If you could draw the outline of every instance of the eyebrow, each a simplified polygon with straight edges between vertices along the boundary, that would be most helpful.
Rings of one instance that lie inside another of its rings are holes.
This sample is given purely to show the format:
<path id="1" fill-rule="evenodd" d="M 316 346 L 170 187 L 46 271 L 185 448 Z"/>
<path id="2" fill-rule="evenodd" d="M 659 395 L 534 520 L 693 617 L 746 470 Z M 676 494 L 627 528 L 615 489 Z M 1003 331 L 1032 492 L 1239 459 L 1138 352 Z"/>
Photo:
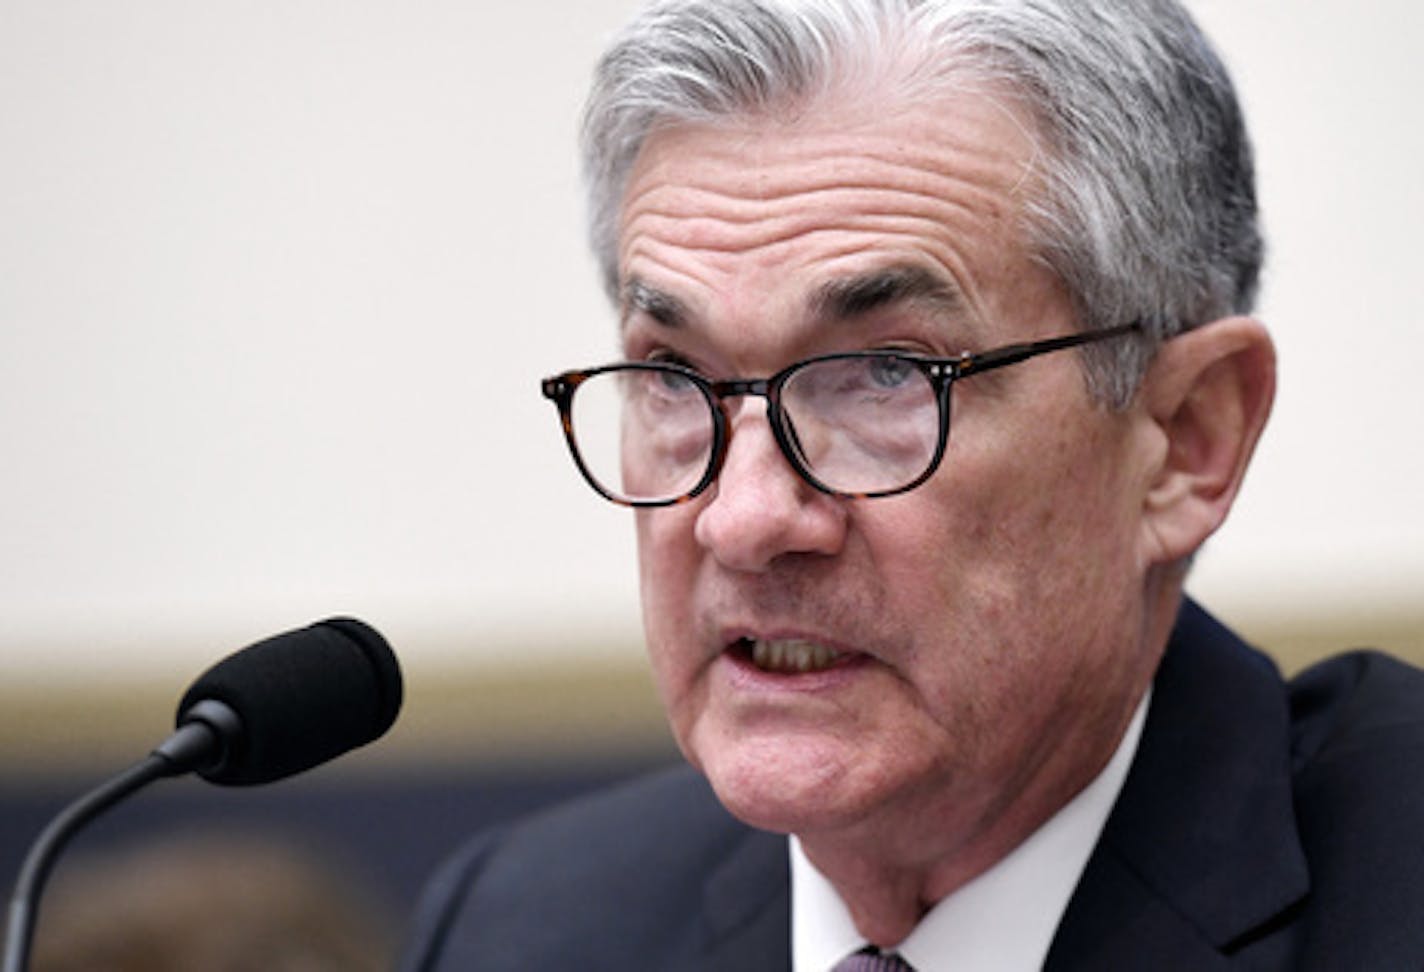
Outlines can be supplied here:
<path id="1" fill-rule="evenodd" d="M 814 316 L 823 319 L 853 319 L 882 308 L 908 302 L 925 302 L 945 312 L 960 310 L 963 305 L 962 294 L 952 283 L 924 268 L 915 266 L 893 266 L 829 281 L 817 289 L 811 297 L 810 308 Z"/>
<path id="2" fill-rule="evenodd" d="M 673 295 L 652 286 L 637 278 L 631 278 L 623 288 L 621 318 L 625 324 L 635 312 L 644 313 L 662 325 L 675 328 L 683 325 L 689 319 L 689 312 L 685 304 Z"/>
<path id="3" fill-rule="evenodd" d="M 830 280 L 814 290 L 808 301 L 808 310 L 814 319 L 851 320 L 882 308 L 909 302 L 924 302 L 947 314 L 963 308 L 963 296 L 953 283 L 922 267 L 902 265 L 888 267 Z M 641 312 L 660 324 L 672 328 L 683 327 L 693 317 L 686 304 L 675 296 L 635 277 L 629 279 L 623 288 L 621 317 L 625 325 L 633 314 Z"/>

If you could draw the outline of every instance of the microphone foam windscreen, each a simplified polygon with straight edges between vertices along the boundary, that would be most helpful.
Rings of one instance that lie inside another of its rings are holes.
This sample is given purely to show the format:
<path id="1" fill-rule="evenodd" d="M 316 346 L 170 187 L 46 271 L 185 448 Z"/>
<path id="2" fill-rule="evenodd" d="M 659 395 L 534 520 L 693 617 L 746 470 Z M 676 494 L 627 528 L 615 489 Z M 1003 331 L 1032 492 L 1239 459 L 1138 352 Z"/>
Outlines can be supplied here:
<path id="1" fill-rule="evenodd" d="M 228 749 L 220 765 L 199 771 L 209 781 L 225 785 L 249 785 L 270 782 L 310 768 L 378 738 L 393 724 L 402 703 L 403 684 L 398 662 L 384 638 L 370 626 L 351 618 L 334 618 L 260 641 L 214 665 L 193 684 L 179 704 L 178 721 L 181 726 L 190 707 L 209 699 L 225 703 L 237 713 L 244 730 L 228 741 Z"/>

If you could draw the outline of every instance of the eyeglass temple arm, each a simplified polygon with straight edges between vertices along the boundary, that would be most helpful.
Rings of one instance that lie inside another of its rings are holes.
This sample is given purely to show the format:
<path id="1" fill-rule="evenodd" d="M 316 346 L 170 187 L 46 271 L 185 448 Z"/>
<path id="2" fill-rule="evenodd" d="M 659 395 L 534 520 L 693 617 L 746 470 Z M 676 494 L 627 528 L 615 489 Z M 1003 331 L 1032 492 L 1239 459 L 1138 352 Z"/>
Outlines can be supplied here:
<path id="1" fill-rule="evenodd" d="M 1009 345 L 977 354 L 967 353 L 956 362 L 956 373 L 959 377 L 1007 366 L 1035 356 L 1099 341 L 1141 330 L 1141 322 L 1134 322 L 1129 324 L 1037 341 Z"/>

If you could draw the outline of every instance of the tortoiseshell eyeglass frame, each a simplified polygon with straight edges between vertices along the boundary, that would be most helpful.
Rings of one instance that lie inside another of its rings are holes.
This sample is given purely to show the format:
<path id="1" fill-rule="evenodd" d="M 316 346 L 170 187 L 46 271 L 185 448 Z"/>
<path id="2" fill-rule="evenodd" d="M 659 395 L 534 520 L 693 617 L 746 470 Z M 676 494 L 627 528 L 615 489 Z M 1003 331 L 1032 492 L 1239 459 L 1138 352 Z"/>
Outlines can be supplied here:
<path id="1" fill-rule="evenodd" d="M 904 352 L 873 350 L 822 355 L 798 361 L 763 379 L 734 378 L 714 381 L 689 368 L 668 362 L 626 362 L 564 372 L 541 381 L 542 394 L 556 405 L 569 452 L 583 477 L 598 494 L 618 505 L 639 508 L 665 507 L 691 501 L 716 481 L 726 454 L 729 420 L 722 402 L 729 397 L 756 396 L 766 398 L 768 419 L 781 452 L 796 472 L 818 491 L 841 498 L 867 499 L 898 495 L 921 485 L 936 472 L 945 454 L 950 422 L 950 390 L 956 380 L 1025 361 L 1037 356 L 1136 333 L 1143 329 L 1140 321 L 1124 325 L 1010 345 L 954 357 L 933 357 Z M 854 492 L 841 491 L 821 481 L 805 464 L 794 442 L 780 402 L 781 388 L 799 371 L 820 361 L 877 358 L 913 366 L 928 379 L 934 389 L 938 405 L 939 423 L 936 445 L 924 471 L 910 480 L 881 490 Z M 635 500 L 609 490 L 592 474 L 580 452 L 573 424 L 573 399 L 580 385 L 596 376 L 617 371 L 649 371 L 671 373 L 690 382 L 704 396 L 713 419 L 713 435 L 706 471 L 692 488 L 675 496 Z"/>

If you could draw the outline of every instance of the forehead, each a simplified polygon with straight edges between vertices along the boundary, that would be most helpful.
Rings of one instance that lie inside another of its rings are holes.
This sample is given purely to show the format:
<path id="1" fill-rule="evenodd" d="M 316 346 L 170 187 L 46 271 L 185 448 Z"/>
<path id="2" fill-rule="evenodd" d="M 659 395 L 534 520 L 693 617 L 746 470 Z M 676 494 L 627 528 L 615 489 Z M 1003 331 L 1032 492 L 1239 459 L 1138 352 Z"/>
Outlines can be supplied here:
<path id="1" fill-rule="evenodd" d="M 829 306 L 823 297 L 851 281 L 873 279 L 884 273 L 918 282 L 906 293 L 939 297 L 939 307 L 957 305 L 968 317 L 987 324 L 1005 310 L 1006 290 L 1021 290 L 1027 275 L 1046 273 L 1026 249 L 1024 209 L 1037 186 L 1035 134 L 1015 100 L 998 93 L 967 88 L 924 100 L 830 98 L 802 111 L 664 128 L 648 139 L 632 171 L 622 210 L 619 263 L 625 317 L 653 306 L 687 317 L 732 318 L 752 312 L 810 313 Z"/>

